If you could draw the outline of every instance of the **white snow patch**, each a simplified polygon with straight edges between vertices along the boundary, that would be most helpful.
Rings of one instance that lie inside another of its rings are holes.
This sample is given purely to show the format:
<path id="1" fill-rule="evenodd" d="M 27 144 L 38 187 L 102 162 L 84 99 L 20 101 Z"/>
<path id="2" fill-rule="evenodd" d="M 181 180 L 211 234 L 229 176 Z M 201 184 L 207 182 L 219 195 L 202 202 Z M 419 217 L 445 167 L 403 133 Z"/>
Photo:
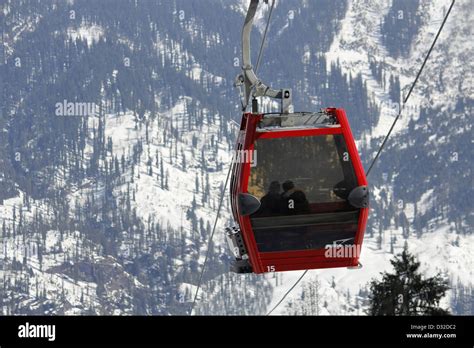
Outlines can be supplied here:
<path id="1" fill-rule="evenodd" d="M 69 28 L 67 32 L 68 36 L 73 40 L 79 39 L 86 40 L 88 45 L 92 45 L 94 43 L 99 41 L 104 34 L 104 29 L 100 26 L 95 24 L 91 25 L 87 25 L 83 24 L 78 28 Z"/>

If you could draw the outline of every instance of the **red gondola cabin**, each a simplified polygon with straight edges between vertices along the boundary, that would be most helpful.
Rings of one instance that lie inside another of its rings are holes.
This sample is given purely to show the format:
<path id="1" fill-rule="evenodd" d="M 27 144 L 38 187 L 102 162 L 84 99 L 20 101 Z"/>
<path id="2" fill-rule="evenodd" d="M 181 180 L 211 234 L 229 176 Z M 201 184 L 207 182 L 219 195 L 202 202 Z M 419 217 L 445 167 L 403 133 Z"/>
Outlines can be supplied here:
<path id="1" fill-rule="evenodd" d="M 227 228 L 227 238 L 236 259 L 232 270 L 239 273 L 253 272 L 258 273 L 308 269 L 342 267 L 358 267 L 359 256 L 368 215 L 368 189 L 367 182 L 345 112 L 341 109 L 330 108 L 317 113 L 269 114 L 245 113 L 242 120 L 232 171 L 231 190 L 231 201 L 233 216 L 239 227 Z"/>

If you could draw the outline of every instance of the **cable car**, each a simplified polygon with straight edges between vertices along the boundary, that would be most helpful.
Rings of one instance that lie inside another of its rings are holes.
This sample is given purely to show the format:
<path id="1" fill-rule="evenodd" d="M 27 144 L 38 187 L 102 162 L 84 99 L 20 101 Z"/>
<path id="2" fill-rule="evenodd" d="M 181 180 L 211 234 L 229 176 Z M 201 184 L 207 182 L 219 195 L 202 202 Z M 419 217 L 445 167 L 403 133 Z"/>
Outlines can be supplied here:
<path id="1" fill-rule="evenodd" d="M 226 229 L 227 241 L 235 257 L 231 270 L 238 273 L 258 273 L 340 267 L 359 268 L 360 250 L 368 217 L 369 192 L 368 185 L 345 111 L 337 108 L 327 108 L 317 112 L 292 112 L 292 93 L 290 89 L 274 90 L 257 78 L 250 61 L 250 33 L 253 20 L 259 1 L 251 0 L 242 34 L 243 58 L 243 73 L 236 78 L 236 85 L 244 88 L 242 100 L 243 114 L 232 167 L 230 195 L 233 216 L 237 225 Z M 263 96 L 281 99 L 281 110 L 277 113 L 259 113 L 257 98 Z M 252 95 L 252 112 L 246 112 L 247 105 Z"/>
<path id="2" fill-rule="evenodd" d="M 233 269 L 237 272 L 252 272 L 256 273 L 321 268 L 358 266 L 360 249 L 368 216 L 368 194 L 367 181 L 344 110 L 330 108 L 317 113 L 269 114 L 246 113 L 243 117 L 232 171 L 231 190 L 231 203 L 233 215 L 240 228 L 227 229 L 227 237 L 236 258 Z"/>

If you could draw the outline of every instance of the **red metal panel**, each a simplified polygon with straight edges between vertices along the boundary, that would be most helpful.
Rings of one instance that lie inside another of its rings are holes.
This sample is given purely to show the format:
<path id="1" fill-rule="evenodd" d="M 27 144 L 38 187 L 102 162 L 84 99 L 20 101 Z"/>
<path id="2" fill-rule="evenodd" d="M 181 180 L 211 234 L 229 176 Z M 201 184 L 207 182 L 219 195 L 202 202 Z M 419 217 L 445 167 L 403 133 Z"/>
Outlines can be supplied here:
<path id="1" fill-rule="evenodd" d="M 305 269 L 326 268 L 341 267 L 356 266 L 358 263 L 358 251 L 360 247 L 355 247 L 356 254 L 354 256 L 342 257 L 326 257 L 325 254 L 327 250 L 323 249 L 303 251 L 280 252 L 276 253 L 260 253 L 259 256 L 264 270 L 269 272 L 272 268 L 277 271 L 287 270 L 289 266 L 292 270 L 299 269 Z"/>
<path id="2" fill-rule="evenodd" d="M 278 259 L 295 258 L 310 258 L 319 259 L 324 258 L 325 249 L 318 249 L 314 250 L 304 250 L 277 252 L 263 252 L 259 254 L 262 260 Z"/>
<path id="3" fill-rule="evenodd" d="M 249 260 L 255 273 L 263 273 L 264 271 L 259 255 L 255 238 L 251 225 L 250 218 L 249 216 L 239 216 L 239 223 L 243 238 L 246 245 L 249 258 Z M 243 150 L 249 150 L 253 152 L 256 129 L 259 120 L 261 119 L 262 115 L 245 114 L 244 117 L 246 117 L 245 138 L 243 148 Z M 240 183 L 237 195 L 240 193 L 248 193 L 248 183 L 250 175 L 250 163 L 243 163 L 241 166 L 242 170 L 240 176 L 239 183 Z"/>
<path id="4" fill-rule="evenodd" d="M 355 171 L 359 186 L 368 186 L 366 175 L 355 143 L 345 111 L 342 109 L 335 109 L 335 114 L 338 120 L 341 125 L 343 130 L 343 134 L 347 145 L 350 157 Z M 368 218 L 369 208 L 361 208 L 360 211 L 358 228 L 354 242 L 357 245 L 361 248 L 366 225 Z M 358 257 L 354 262 L 353 266 L 358 266 Z"/>
<path id="5" fill-rule="evenodd" d="M 348 267 L 355 266 L 352 260 L 338 259 L 338 261 L 328 262 L 308 262 L 308 261 L 300 263 L 294 262 L 294 261 L 281 264 L 277 264 L 273 263 L 264 265 L 266 272 L 277 272 L 290 271 L 301 270 L 314 269 L 333 268 Z M 262 272 L 254 272 L 257 273 L 264 273 Z"/>
<path id="6" fill-rule="evenodd" d="M 342 109 L 335 109 L 335 114 L 338 120 L 341 125 L 342 130 L 348 149 L 351 160 L 357 177 L 359 186 L 367 185 L 367 181 L 364 169 L 361 162 L 355 143 L 345 111 Z"/>

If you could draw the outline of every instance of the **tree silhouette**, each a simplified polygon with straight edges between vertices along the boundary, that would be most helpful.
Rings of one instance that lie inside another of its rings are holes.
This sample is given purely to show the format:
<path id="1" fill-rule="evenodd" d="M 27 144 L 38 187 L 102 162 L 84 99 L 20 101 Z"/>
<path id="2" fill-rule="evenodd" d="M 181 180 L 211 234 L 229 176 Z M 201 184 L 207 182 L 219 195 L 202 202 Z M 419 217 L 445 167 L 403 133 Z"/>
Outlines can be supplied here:
<path id="1" fill-rule="evenodd" d="M 427 278 L 423 278 L 419 271 L 420 263 L 405 248 L 402 253 L 396 256 L 391 262 L 396 273 L 391 273 L 383 272 L 382 281 L 372 280 L 370 284 L 370 306 L 368 312 L 369 315 L 448 315 L 448 311 L 439 307 L 439 302 L 444 296 L 448 288 L 447 281 L 442 278 L 439 274 L 434 277 Z"/>

